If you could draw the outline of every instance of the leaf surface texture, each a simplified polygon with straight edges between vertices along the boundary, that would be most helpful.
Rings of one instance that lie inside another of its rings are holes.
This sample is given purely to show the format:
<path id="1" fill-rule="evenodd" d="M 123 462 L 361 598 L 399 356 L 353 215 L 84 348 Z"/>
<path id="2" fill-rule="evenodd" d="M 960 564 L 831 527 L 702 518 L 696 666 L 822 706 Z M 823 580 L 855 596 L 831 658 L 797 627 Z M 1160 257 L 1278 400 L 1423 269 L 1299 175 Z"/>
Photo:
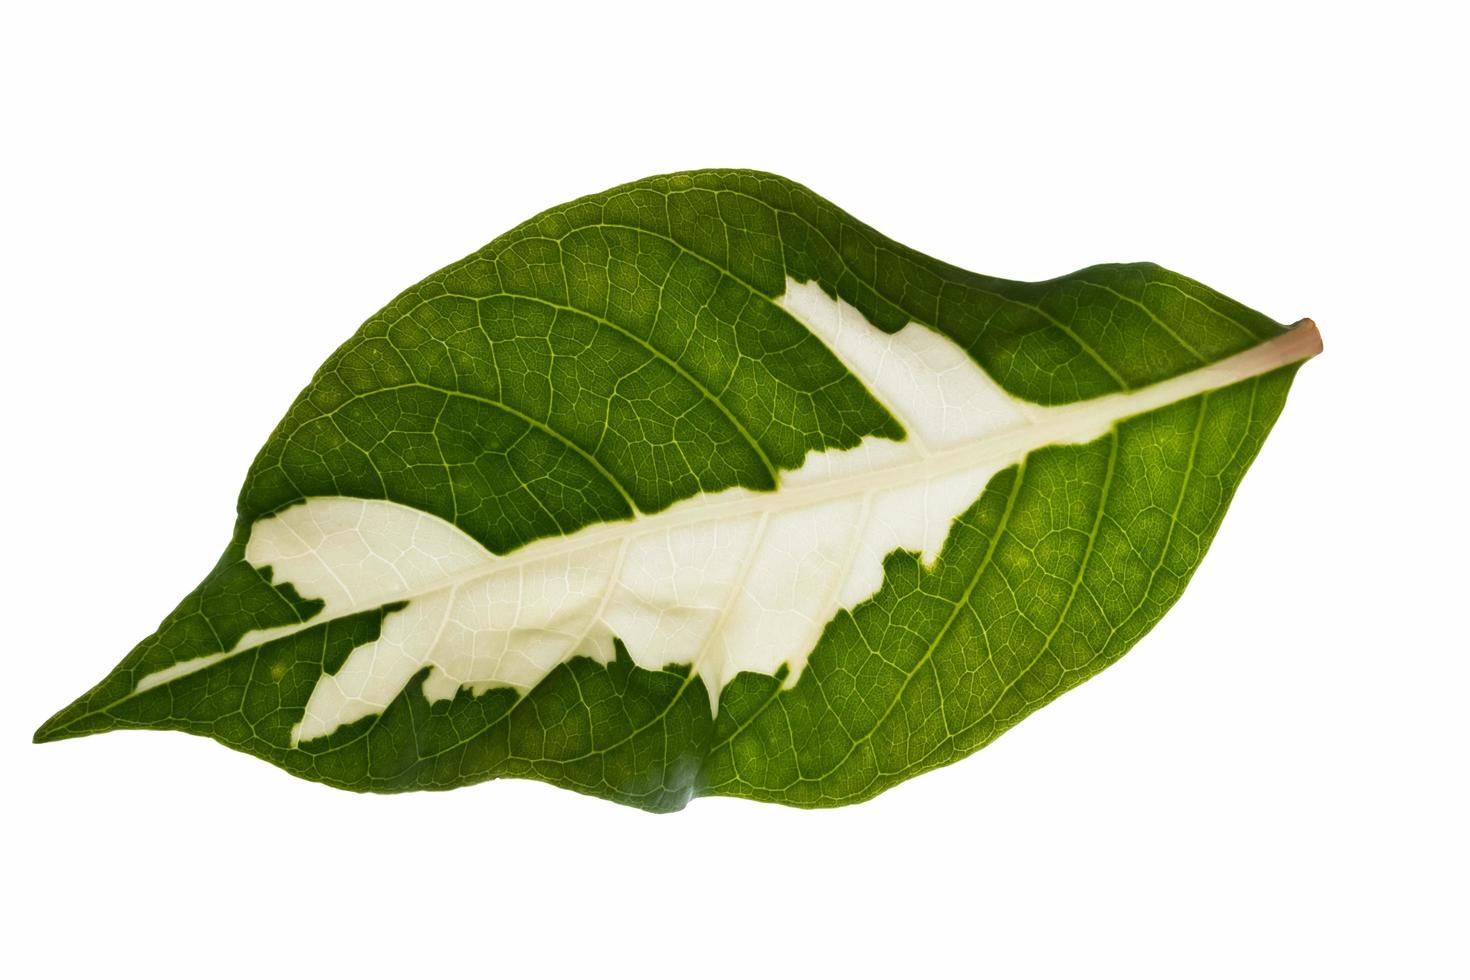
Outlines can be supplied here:
<path id="1" fill-rule="evenodd" d="M 327 360 L 262 449 L 244 481 L 234 533 L 214 571 L 109 676 L 37 732 L 40 741 L 124 728 L 176 729 L 210 736 L 308 778 L 355 790 L 445 789 L 502 776 L 534 778 L 653 810 L 676 810 L 697 794 L 725 794 L 812 807 L 854 802 L 975 751 L 1029 713 L 1116 660 L 1159 620 L 1185 587 L 1282 405 L 1297 365 L 1320 348 L 1310 320 L 1289 329 L 1189 279 L 1150 264 L 1102 265 L 1041 283 L 1015 282 L 968 273 L 895 243 L 790 180 L 749 171 L 699 171 L 642 180 L 547 211 L 399 295 Z"/>

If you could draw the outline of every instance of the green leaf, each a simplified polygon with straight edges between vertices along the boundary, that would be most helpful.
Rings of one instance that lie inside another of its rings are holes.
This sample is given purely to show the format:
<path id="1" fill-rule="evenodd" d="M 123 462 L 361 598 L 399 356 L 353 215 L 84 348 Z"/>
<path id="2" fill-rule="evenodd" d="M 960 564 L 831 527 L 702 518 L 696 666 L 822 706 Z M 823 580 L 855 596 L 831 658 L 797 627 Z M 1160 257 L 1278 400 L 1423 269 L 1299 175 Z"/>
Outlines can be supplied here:
<path id="1" fill-rule="evenodd" d="M 209 736 L 307 778 L 354 790 L 445 789 L 502 776 L 529 777 L 653 810 L 677 810 L 695 795 L 724 794 L 812 807 L 854 802 L 968 754 L 1125 653 L 1178 598 L 1218 527 L 1230 498 L 1281 409 L 1296 366 L 1321 348 L 1310 320 L 1288 329 L 1195 282 L 1150 264 L 1102 265 L 1038 284 L 985 277 L 944 264 L 891 241 L 790 180 L 746 171 L 703 171 L 651 178 L 549 210 L 401 294 L 328 359 L 259 453 L 240 493 L 237 525 L 218 565 L 98 686 L 41 726 L 37 742 L 125 728 L 175 729 Z"/>

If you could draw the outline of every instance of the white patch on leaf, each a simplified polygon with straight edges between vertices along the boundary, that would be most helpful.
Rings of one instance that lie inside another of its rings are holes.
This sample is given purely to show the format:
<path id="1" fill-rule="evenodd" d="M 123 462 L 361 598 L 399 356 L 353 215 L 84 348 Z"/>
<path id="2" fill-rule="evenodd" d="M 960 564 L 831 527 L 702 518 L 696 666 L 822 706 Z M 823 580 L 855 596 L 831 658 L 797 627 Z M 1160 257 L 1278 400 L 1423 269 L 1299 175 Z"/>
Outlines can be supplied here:
<path id="1" fill-rule="evenodd" d="M 682 501 L 656 514 L 592 525 L 568 536 L 538 540 L 506 555 L 494 555 L 452 523 L 392 501 L 313 497 L 254 524 L 245 557 L 325 606 L 309 623 L 250 632 L 232 650 L 182 662 L 143 678 L 139 691 L 175 679 L 242 651 L 338 617 L 407 600 L 408 606 L 385 616 L 380 637 L 353 650 L 339 671 L 318 680 L 292 742 L 307 741 L 384 710 L 425 666 L 424 694 L 431 702 L 502 686 L 527 691 L 572 656 L 611 662 L 617 636 L 635 663 L 650 670 L 689 662 L 708 689 L 714 711 L 722 688 L 743 670 L 771 675 L 787 664 L 794 685 L 826 623 L 879 591 L 886 555 L 907 548 L 933 563 L 955 520 L 977 499 L 993 475 L 1043 445 L 1091 441 L 1124 418 L 1303 359 L 1320 346 L 1309 323 L 1244 353 L 1148 388 L 1051 409 L 1010 397 L 950 338 L 917 323 L 889 335 L 813 284 L 790 283 L 779 303 L 819 336 L 906 429 L 904 441 L 868 437 L 854 448 L 810 453 L 799 469 L 784 472 L 774 494 L 735 488 Z"/>

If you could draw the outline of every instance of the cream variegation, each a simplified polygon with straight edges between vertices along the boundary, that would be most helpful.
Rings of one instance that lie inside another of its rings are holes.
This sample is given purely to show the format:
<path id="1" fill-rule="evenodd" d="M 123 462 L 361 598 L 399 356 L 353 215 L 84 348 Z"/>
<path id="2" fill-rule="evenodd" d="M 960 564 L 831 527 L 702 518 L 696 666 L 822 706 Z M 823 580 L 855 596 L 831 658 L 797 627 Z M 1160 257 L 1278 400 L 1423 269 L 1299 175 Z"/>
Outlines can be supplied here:
<path id="1" fill-rule="evenodd" d="M 1061 407 L 1041 407 L 1005 393 L 951 340 L 918 322 L 888 334 L 813 284 L 790 282 L 779 303 L 825 342 L 904 426 L 905 440 L 870 437 L 853 449 L 813 452 L 799 469 L 785 471 L 774 494 L 735 488 L 678 502 L 666 510 L 535 542 L 498 556 L 447 521 L 395 502 L 337 497 L 313 497 L 255 523 L 246 551 L 247 560 L 326 606 L 303 624 L 248 633 L 228 652 L 211 654 L 151 673 L 139 682 L 140 691 L 327 620 L 406 601 L 405 607 L 388 615 L 380 638 L 354 650 L 337 674 L 322 676 L 292 737 L 295 742 L 317 738 L 387 707 L 422 668 L 432 667 L 422 691 L 431 702 L 502 685 L 526 692 L 574 655 L 611 663 L 618 637 L 636 664 L 650 670 L 688 663 L 703 681 L 716 713 L 722 688 L 742 670 L 770 675 L 787 666 L 786 687 L 795 684 L 821 629 L 838 613 L 872 596 L 882 584 L 882 559 L 896 549 L 915 551 L 932 564 L 956 520 L 996 473 L 1043 446 L 1093 441 L 1122 419 L 1294 363 L 1321 348 L 1311 321 L 1248 352 L 1145 389 Z"/>

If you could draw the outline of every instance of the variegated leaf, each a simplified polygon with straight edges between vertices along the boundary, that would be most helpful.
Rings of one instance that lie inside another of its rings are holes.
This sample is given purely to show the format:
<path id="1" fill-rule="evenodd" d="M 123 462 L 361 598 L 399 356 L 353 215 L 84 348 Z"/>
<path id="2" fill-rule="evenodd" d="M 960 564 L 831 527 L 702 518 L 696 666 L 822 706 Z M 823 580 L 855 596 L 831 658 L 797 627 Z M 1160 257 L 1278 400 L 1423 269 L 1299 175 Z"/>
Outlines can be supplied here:
<path id="1" fill-rule="evenodd" d="M 758 172 L 702 171 L 644 180 L 547 211 L 397 297 L 326 362 L 255 460 L 240 496 L 237 528 L 216 569 L 100 685 L 41 727 L 39 741 L 123 728 L 172 728 L 208 735 L 309 778 L 360 791 L 447 788 L 501 776 L 531 777 L 655 810 L 677 809 L 696 794 L 727 794 L 808 806 L 850 803 L 976 750 L 1033 710 L 1116 660 L 1162 616 L 1190 578 L 1283 402 L 1296 366 L 1321 347 L 1310 320 L 1287 329 L 1191 280 L 1151 265 L 1102 265 L 1040 284 L 1005 281 L 958 270 L 890 241 L 795 183 Z"/>

